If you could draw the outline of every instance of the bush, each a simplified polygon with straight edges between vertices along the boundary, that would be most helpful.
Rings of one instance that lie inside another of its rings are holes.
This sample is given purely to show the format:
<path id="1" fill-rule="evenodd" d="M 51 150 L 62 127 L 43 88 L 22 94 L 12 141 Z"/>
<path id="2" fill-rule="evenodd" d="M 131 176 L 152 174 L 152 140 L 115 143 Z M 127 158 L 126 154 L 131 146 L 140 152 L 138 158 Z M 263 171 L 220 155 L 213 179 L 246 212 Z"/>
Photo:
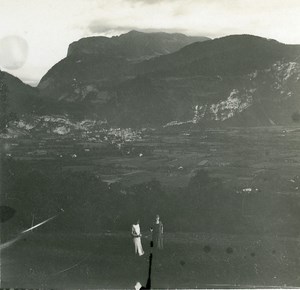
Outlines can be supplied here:
<path id="1" fill-rule="evenodd" d="M 298 111 L 297 111 L 293 113 L 291 117 L 292 119 L 292 121 L 297 122 L 299 122 L 300 120 L 300 112 Z"/>

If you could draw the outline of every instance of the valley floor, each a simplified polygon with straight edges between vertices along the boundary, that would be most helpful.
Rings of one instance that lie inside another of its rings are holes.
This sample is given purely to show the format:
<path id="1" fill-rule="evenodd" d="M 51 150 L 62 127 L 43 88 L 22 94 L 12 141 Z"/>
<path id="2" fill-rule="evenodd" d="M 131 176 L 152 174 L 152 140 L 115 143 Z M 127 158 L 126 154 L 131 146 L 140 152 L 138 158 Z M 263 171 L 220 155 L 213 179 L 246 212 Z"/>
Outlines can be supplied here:
<path id="1" fill-rule="evenodd" d="M 52 170 L 92 173 L 109 185 L 119 183 L 122 196 L 131 197 L 127 191 L 130 187 L 157 179 L 168 196 L 187 188 L 196 171 L 205 170 L 214 178 L 220 179 L 224 190 L 238 201 L 238 213 L 245 221 L 236 228 L 240 234 L 229 234 L 232 227 L 228 225 L 227 234 L 219 234 L 221 230 L 209 233 L 170 233 L 166 222 L 165 250 L 153 253 L 152 288 L 160 288 L 277 287 L 300 287 L 300 209 L 300 128 L 269 127 L 265 128 L 240 128 L 197 130 L 145 131 L 140 139 L 129 142 L 120 140 L 100 140 L 95 132 L 88 138 L 75 135 L 58 136 L 54 135 L 28 136 L 4 140 L 4 158 L 14 164 L 17 175 L 19 164 L 43 173 L 45 177 Z M 1 287 L 73 289 L 121 288 L 132 289 L 137 281 L 145 285 L 147 280 L 150 237 L 146 232 L 143 242 L 146 253 L 143 257 L 136 257 L 130 234 L 118 231 L 102 233 L 96 229 L 90 234 L 69 231 L 59 232 L 53 226 L 50 230 L 36 229 L 1 251 Z M 21 208 L 11 221 L 2 225 L 1 243 L 7 242 L 24 226 L 17 218 L 27 216 L 30 221 L 34 207 L 29 204 L 27 213 L 24 208 L 23 191 L 27 190 L 29 198 L 33 187 L 39 195 L 39 188 L 29 182 L 28 187 L 18 187 L 13 194 L 8 191 L 1 193 L 1 204 Z M 220 214 L 219 222 L 223 219 L 220 212 L 209 212 L 209 217 Z M 100 212 L 92 212 L 89 222 L 93 221 Z M 15 176 L 13 172 L 7 177 L 7 185 Z M 182 220 L 182 225 L 189 224 L 192 220 Z M 224 216 L 232 211 L 229 204 Z M 22 172 L 21 177 L 27 178 L 27 172 Z M 172 214 L 169 218 L 170 223 L 175 218 Z M 202 211 L 198 217 L 203 221 Z M 89 207 L 85 214 L 90 214 Z"/>

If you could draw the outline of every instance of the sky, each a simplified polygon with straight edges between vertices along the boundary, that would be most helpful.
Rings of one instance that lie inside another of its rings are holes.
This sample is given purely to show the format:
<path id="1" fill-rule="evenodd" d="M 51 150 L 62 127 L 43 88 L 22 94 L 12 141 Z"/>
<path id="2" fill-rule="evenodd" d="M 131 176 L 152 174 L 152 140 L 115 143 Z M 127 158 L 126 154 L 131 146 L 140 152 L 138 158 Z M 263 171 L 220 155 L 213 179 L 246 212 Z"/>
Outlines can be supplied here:
<path id="1" fill-rule="evenodd" d="M 0 69 L 8 72 L 19 78 L 24 82 L 35 86 L 46 72 L 55 64 L 66 56 L 69 44 L 83 37 L 102 35 L 109 37 L 125 33 L 133 29 L 148 32 L 153 31 L 178 32 L 190 35 L 204 36 L 215 38 L 233 34 L 251 34 L 274 39 L 284 43 L 295 44 L 300 44 L 300 0 L 294 0 L 156 0 L 4 0 L 0 0 Z"/>

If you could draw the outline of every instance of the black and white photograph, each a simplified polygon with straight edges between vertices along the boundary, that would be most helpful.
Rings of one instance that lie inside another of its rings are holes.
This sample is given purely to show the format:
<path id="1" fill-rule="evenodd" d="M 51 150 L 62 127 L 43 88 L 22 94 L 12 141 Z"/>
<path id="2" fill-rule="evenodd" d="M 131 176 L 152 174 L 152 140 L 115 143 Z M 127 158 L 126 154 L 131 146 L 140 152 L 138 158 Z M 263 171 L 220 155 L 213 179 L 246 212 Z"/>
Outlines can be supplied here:
<path id="1" fill-rule="evenodd" d="M 300 288 L 300 2 L 295 0 L 0 0 L 0 289 L 255 289 Z"/>

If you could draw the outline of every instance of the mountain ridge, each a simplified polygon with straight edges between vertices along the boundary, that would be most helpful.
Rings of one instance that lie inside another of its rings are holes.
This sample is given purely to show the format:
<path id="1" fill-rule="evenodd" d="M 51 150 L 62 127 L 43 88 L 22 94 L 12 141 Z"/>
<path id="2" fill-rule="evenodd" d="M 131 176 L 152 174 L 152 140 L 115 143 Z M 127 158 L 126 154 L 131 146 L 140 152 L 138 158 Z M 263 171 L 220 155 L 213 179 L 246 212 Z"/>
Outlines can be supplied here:
<path id="1" fill-rule="evenodd" d="M 20 79 L 4 71 L 0 70 L 2 77 L 2 82 L 7 86 L 8 90 L 8 102 L 10 110 L 17 113 L 36 113 L 38 110 L 38 108 L 42 101 L 39 97 L 39 93 L 38 89 L 22 82 Z"/>
<path id="2" fill-rule="evenodd" d="M 128 57 L 128 39 L 137 35 L 150 38 L 145 33 L 132 31 L 128 34 L 114 37 L 118 40 L 125 38 L 124 55 L 119 55 L 119 47 L 115 51 L 97 50 L 86 53 L 81 51 L 69 52 L 67 56 L 51 68 L 42 79 L 38 87 L 42 98 L 46 104 L 43 108 L 43 113 L 64 114 L 72 114 L 79 118 L 95 118 L 108 121 L 112 126 L 171 126 L 183 123 L 211 125 L 213 123 L 233 126 L 287 124 L 292 122 L 291 115 L 300 109 L 300 101 L 298 96 L 300 89 L 300 46 L 284 44 L 274 40 L 246 34 L 240 35 L 231 35 L 211 40 L 189 44 L 171 53 L 137 61 Z M 154 33 L 155 37 L 170 36 L 164 33 Z M 114 38 L 99 37 L 106 42 Z M 136 52 L 134 46 L 130 53 Z"/>
<path id="3" fill-rule="evenodd" d="M 167 70 L 164 68 L 171 66 L 170 72 L 172 70 L 174 74 L 174 68 L 183 65 L 189 64 L 192 62 L 201 62 L 204 58 L 206 61 L 205 73 L 207 74 L 209 68 L 214 69 L 213 73 L 220 75 L 222 71 L 216 70 L 222 66 L 220 65 L 226 65 L 229 57 L 236 62 L 240 62 L 244 64 L 244 66 L 248 65 L 248 71 L 270 65 L 274 60 L 278 60 L 283 57 L 291 58 L 299 57 L 300 45 L 287 45 L 274 40 L 267 39 L 262 37 L 245 34 L 241 34 L 239 35 L 231 35 L 215 39 L 211 41 L 200 43 L 194 43 L 184 47 L 177 51 L 164 57 L 160 57 L 146 61 L 142 64 L 138 64 L 138 73 L 147 73 L 153 71 Z M 253 60 L 257 61 L 251 66 Z M 244 62 L 249 59 L 249 62 Z M 231 62 L 228 66 L 233 64 Z"/>

